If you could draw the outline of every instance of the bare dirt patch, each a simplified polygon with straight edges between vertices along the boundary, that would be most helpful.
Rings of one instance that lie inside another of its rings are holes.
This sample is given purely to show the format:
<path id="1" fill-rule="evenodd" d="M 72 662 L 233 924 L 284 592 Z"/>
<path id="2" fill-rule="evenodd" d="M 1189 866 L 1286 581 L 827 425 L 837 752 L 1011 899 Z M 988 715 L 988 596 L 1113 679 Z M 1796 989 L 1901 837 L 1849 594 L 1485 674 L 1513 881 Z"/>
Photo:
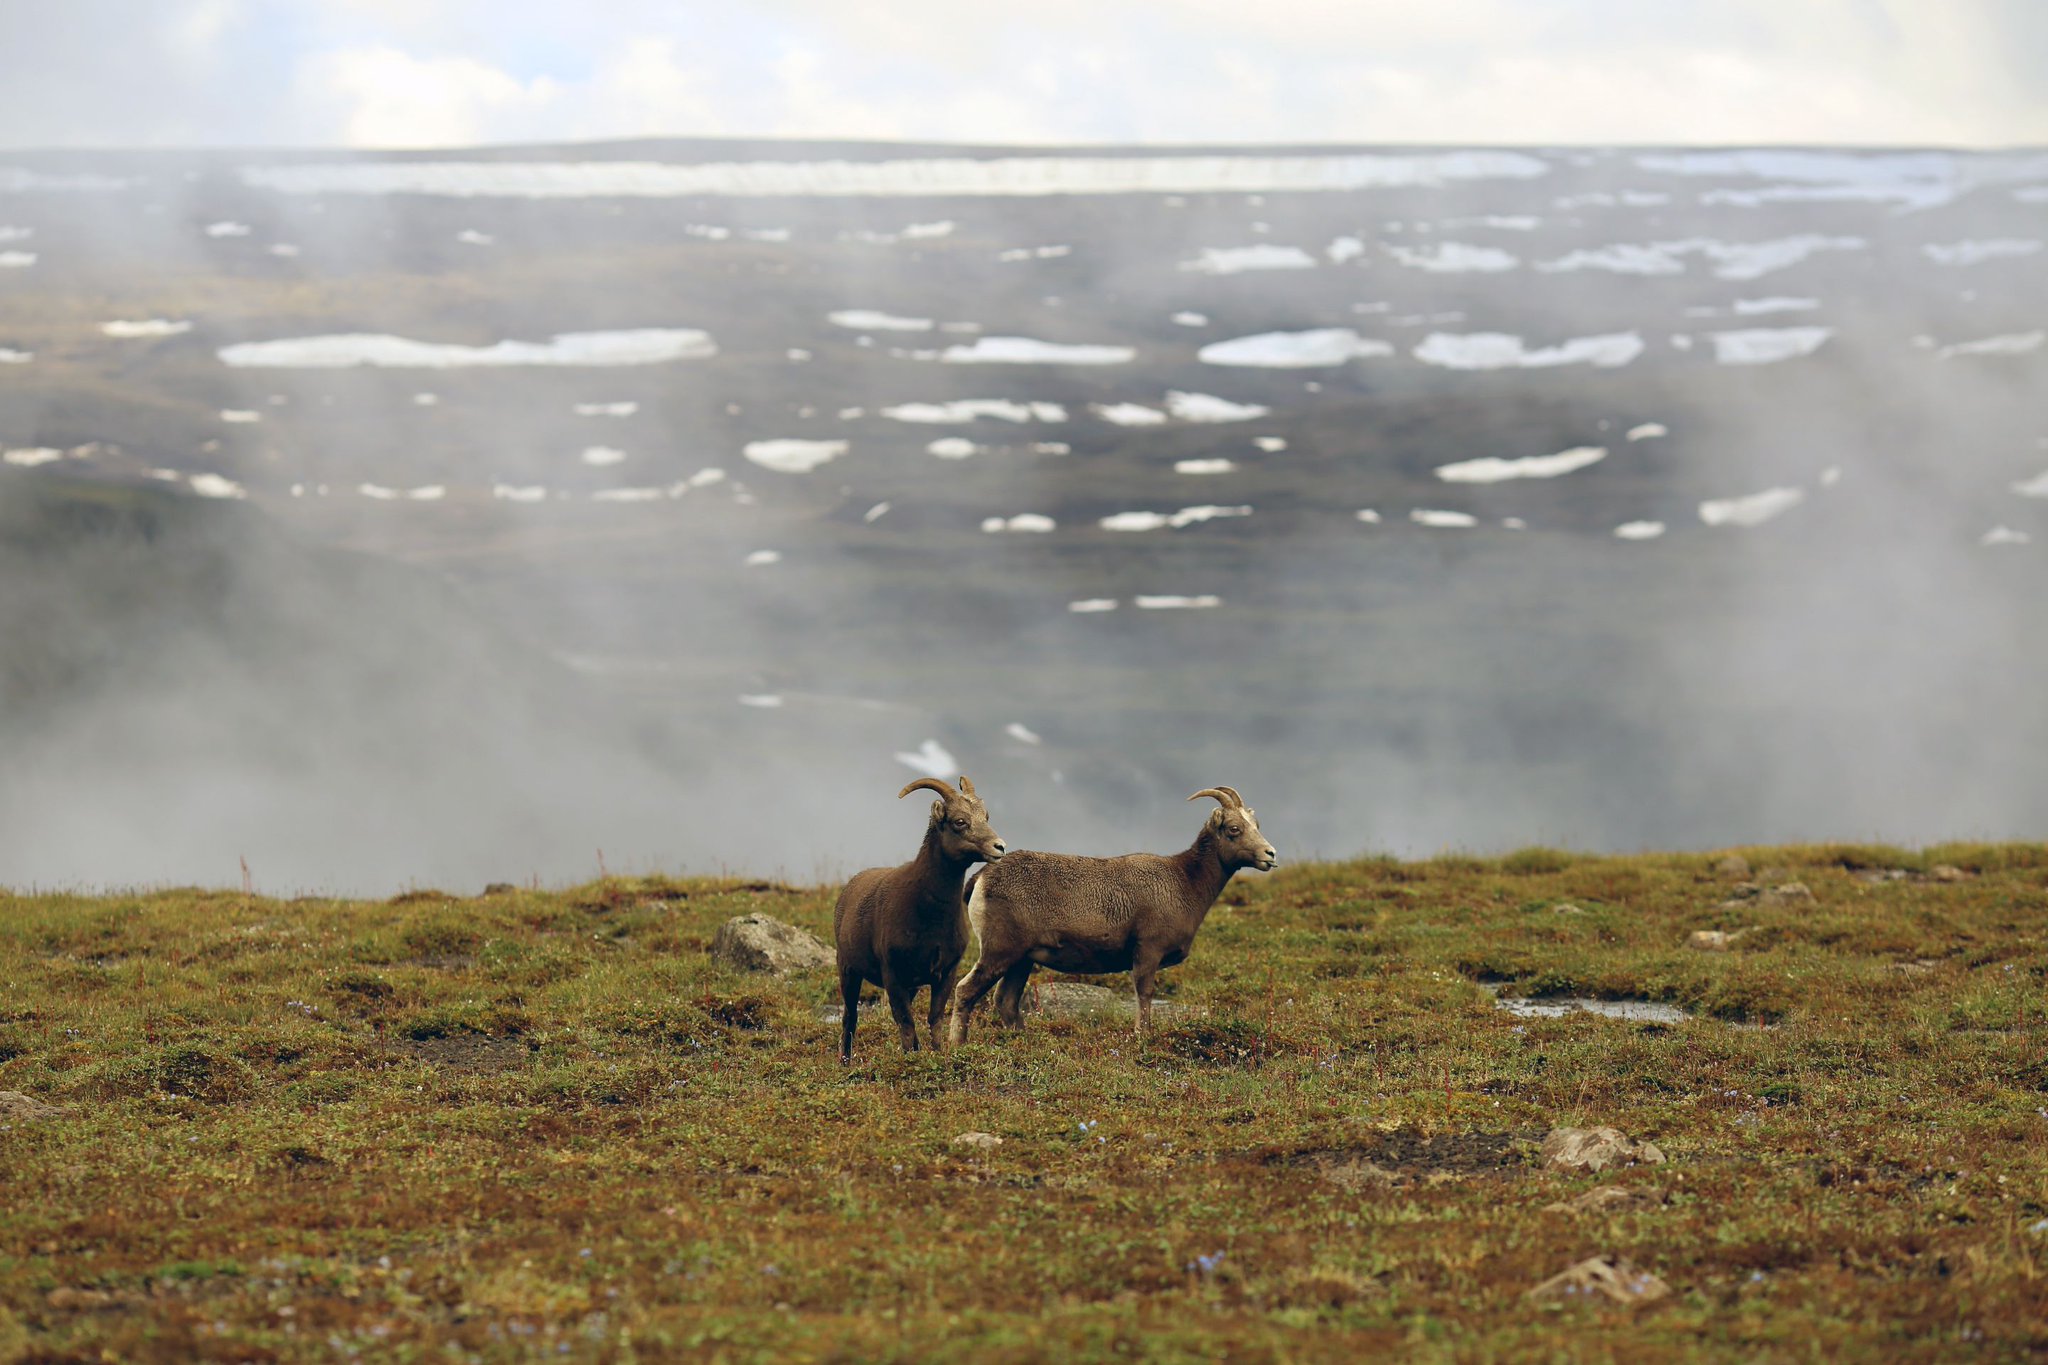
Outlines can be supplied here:
<path id="1" fill-rule="evenodd" d="M 474 1034 L 454 1034 L 446 1036 L 396 1040 L 393 1046 L 397 1053 L 417 1060 L 459 1071 L 479 1073 L 500 1072 L 524 1066 L 530 1055 L 527 1047 L 519 1041 Z"/>

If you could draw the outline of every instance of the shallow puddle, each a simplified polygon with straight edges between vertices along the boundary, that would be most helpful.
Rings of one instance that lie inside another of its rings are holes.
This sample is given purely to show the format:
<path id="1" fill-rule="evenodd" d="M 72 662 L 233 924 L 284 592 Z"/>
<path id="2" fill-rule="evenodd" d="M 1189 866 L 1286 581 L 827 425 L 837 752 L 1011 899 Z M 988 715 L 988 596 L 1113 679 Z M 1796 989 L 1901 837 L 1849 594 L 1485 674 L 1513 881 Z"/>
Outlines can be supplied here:
<path id="1" fill-rule="evenodd" d="M 1694 1017 L 1688 1011 L 1670 1004 L 1639 999 L 1606 999 L 1554 996 L 1523 998 L 1500 996 L 1500 985 L 1482 983 L 1481 988 L 1493 996 L 1496 1007 L 1522 1018 L 1553 1018 L 1581 1012 L 1637 1022 L 1671 1024 L 1684 1022 Z"/>

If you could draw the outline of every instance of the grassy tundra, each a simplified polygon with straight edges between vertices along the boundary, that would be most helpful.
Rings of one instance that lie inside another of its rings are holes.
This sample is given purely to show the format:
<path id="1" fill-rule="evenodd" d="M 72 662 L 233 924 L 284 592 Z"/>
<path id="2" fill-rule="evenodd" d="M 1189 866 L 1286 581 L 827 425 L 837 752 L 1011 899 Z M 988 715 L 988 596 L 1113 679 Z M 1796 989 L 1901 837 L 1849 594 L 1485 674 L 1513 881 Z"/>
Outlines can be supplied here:
<path id="1" fill-rule="evenodd" d="M 1344 1358 L 2013 1359 L 2048 1347 L 2048 846 L 1751 849 L 1754 883 L 1708 856 L 1446 858 L 1301 866 L 1234 883 L 1208 919 L 1200 952 L 1164 978 L 1155 1038 L 1134 1045 L 1127 1013 L 1046 1017 L 1021 1035 L 988 1028 L 962 1049 L 902 1055 L 874 1017 L 850 1071 L 837 1064 L 830 973 L 782 983 L 718 967 L 704 951 L 724 918 L 760 909 L 826 935 L 832 891 L 723 881 L 611 880 L 570 890 L 368 903 L 194 892 L 0 896 L 0 1091 L 0 1178 L 0 1359 L 727 1359 Z M 1542 1169 L 1535 1146 L 1552 1126 L 1598 1124 L 1654 1141 L 1670 1160 L 1585 1176 Z M 1670 1286 L 1656 1302 L 1539 1301 L 1525 1291 L 1593 1255 L 1624 1257 Z M 1648 997 L 1692 1012 L 1677 1024 L 1509 1014 L 1489 994 Z M 1552 1209 L 1602 1185 L 1637 1196 L 1593 1212 Z M 1748 931 L 1719 951 L 1688 946 L 1696 930 Z M 1797 880 L 1813 898 L 1754 892 Z"/>

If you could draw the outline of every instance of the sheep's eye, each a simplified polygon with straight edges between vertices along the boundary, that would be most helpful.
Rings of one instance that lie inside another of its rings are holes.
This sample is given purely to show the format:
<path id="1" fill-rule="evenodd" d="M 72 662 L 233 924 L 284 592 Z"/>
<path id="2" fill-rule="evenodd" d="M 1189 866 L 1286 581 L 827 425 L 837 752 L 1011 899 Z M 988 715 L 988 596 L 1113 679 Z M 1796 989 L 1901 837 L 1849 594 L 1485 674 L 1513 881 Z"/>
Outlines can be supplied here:
<path id="1" fill-rule="evenodd" d="M 1226 834 L 1231 837 L 1238 837 L 1243 831 L 1238 827 L 1233 825 L 1226 827 Z"/>
<path id="2" fill-rule="evenodd" d="M 953 822 L 955 828 L 964 831 L 967 827 L 967 821 L 962 818 L 956 818 Z"/>

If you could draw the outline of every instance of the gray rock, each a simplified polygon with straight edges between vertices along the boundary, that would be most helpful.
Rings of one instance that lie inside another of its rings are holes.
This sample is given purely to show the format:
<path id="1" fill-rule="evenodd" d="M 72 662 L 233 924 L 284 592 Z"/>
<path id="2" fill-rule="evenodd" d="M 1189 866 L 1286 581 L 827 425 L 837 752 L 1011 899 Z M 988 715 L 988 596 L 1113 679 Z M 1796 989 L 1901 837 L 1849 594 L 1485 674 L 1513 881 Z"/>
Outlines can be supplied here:
<path id="1" fill-rule="evenodd" d="M 952 1146 L 977 1150 L 991 1150 L 1002 1145 L 1003 1139 L 995 1135 L 977 1131 L 969 1131 L 957 1135 L 950 1140 Z"/>
<path id="2" fill-rule="evenodd" d="M 1747 859 L 1738 854 L 1730 854 L 1719 859 L 1713 866 L 1714 875 L 1738 881 L 1748 881 L 1751 875 L 1751 868 Z"/>
<path id="3" fill-rule="evenodd" d="M 1539 1153 L 1542 1164 L 1553 1169 L 1576 1172 L 1599 1172 L 1614 1166 L 1633 1164 L 1662 1164 L 1666 1157 L 1654 1144 L 1633 1140 L 1615 1128 L 1603 1126 L 1589 1129 L 1555 1128 L 1543 1140 Z"/>
<path id="4" fill-rule="evenodd" d="M 1728 951 L 1751 931 L 1745 928 L 1731 931 L 1711 930 L 1697 930 L 1692 932 L 1687 941 L 1689 947 L 1703 951 Z"/>
<path id="5" fill-rule="evenodd" d="M 63 1107 L 46 1104 L 23 1092 L 7 1090 L 0 1092 L 0 1119 L 12 1121 L 29 1121 L 60 1116 L 67 1111 Z"/>
<path id="6" fill-rule="evenodd" d="M 720 928 L 710 951 L 714 960 L 742 970 L 783 975 L 831 968 L 835 962 L 834 953 L 809 932 L 759 912 L 730 919 Z"/>
<path id="7" fill-rule="evenodd" d="M 1931 881 L 1943 883 L 1957 883 L 1970 880 L 1971 874 L 1953 865 L 1941 864 L 1931 869 L 1927 875 Z"/>

